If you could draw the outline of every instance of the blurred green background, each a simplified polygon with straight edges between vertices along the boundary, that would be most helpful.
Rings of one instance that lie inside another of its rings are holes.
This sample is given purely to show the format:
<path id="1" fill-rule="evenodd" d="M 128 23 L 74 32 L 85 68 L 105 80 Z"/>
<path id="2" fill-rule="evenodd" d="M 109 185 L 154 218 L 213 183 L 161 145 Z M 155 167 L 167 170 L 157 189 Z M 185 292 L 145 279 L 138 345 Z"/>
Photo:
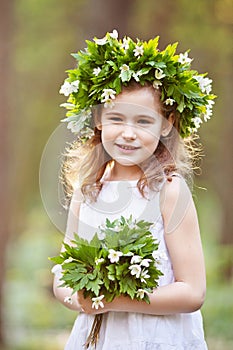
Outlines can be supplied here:
<path id="1" fill-rule="evenodd" d="M 233 252 L 232 189 L 233 170 L 232 161 L 233 139 L 232 100 L 232 30 L 233 2 L 229 0 L 117 0 L 60 0 L 0 0 L 0 75 L 1 83 L 0 106 L 0 177 L 1 181 L 0 222 L 0 349 L 21 350 L 62 350 L 76 315 L 59 304 L 53 297 L 51 267 L 48 257 L 58 253 L 63 237 L 49 219 L 41 201 L 39 186 L 39 166 L 42 153 L 48 139 L 65 114 L 59 106 L 65 99 L 57 93 L 66 75 L 64 70 L 75 67 L 70 53 L 85 47 L 85 39 L 90 39 L 94 36 L 103 37 L 106 31 L 117 29 L 121 37 L 126 35 L 147 40 L 160 34 L 160 49 L 171 42 L 179 42 L 178 51 L 182 52 L 191 47 L 190 56 L 194 58 L 193 67 L 201 72 L 208 72 L 213 81 L 213 92 L 218 95 L 212 120 L 202 127 L 200 135 L 204 150 L 201 173 L 195 179 L 194 196 L 199 216 L 207 270 L 207 297 L 202 310 L 207 341 L 211 350 L 233 350 Z"/>

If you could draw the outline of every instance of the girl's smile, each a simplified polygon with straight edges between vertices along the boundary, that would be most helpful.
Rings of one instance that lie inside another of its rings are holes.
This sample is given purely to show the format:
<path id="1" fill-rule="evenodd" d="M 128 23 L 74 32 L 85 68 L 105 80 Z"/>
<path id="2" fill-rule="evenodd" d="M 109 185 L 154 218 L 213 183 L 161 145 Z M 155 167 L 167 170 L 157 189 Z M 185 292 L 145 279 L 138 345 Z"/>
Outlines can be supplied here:
<path id="1" fill-rule="evenodd" d="M 128 154 L 132 153 L 137 150 L 141 148 L 140 147 L 124 144 L 120 144 L 116 143 L 115 145 L 119 148 L 120 152 L 121 150 L 123 154 L 124 153 Z"/>

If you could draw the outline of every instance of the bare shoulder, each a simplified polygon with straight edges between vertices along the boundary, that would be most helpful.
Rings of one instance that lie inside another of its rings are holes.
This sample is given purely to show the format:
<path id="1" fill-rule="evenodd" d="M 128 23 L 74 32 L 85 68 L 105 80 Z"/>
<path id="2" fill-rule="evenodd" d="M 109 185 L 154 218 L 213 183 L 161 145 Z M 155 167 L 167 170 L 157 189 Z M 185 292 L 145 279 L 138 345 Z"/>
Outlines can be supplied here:
<path id="1" fill-rule="evenodd" d="M 161 199 L 161 204 L 167 203 L 166 204 L 170 202 L 174 204 L 174 202 L 177 202 L 177 200 L 184 200 L 182 199 L 187 198 L 191 199 L 192 195 L 190 190 L 184 178 L 179 176 L 173 176 L 170 181 L 167 180 L 162 188 L 160 197 Z"/>
<path id="2" fill-rule="evenodd" d="M 196 210 L 193 201 L 191 192 L 186 182 L 183 177 L 174 176 L 171 181 L 166 181 L 161 191 L 160 201 L 160 205 L 161 211 L 166 227 L 169 232 L 177 228 L 181 222 L 187 215 L 189 212 L 189 215 L 196 215 Z"/>

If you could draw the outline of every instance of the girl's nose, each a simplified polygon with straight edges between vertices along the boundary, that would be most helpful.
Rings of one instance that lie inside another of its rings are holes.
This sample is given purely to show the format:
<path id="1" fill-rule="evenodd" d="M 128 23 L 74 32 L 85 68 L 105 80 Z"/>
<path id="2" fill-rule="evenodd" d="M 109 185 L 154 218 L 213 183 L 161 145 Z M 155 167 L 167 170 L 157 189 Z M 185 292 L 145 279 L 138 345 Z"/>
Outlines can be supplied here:
<path id="1" fill-rule="evenodd" d="M 122 132 L 122 136 L 124 139 L 131 140 L 135 140 L 137 136 L 135 132 L 134 128 L 128 125 L 124 125 L 124 130 Z"/>

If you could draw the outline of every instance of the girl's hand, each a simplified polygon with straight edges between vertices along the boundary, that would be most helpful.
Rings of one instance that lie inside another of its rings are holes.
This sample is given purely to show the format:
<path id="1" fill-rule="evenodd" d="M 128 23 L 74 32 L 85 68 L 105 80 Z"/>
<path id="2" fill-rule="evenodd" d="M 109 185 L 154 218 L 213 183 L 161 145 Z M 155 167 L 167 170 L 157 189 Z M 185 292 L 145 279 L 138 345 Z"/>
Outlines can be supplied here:
<path id="1" fill-rule="evenodd" d="M 121 295 L 115 298 L 114 298 L 112 302 L 106 302 L 104 298 L 101 300 L 104 306 L 103 309 L 100 305 L 98 309 L 94 307 L 92 307 L 93 303 L 93 302 L 90 297 L 84 298 L 83 290 L 78 292 L 77 291 L 77 295 L 78 303 L 80 306 L 82 312 L 93 315 L 104 313 L 112 311 L 114 312 L 123 311 L 128 311 L 133 312 L 138 310 L 139 305 L 140 305 L 140 309 L 142 313 L 146 313 L 148 312 L 144 310 L 145 305 L 149 306 L 143 301 L 133 300 L 127 296 Z"/>
<path id="2" fill-rule="evenodd" d="M 104 299 L 102 301 L 104 305 L 104 307 L 103 308 L 99 306 L 98 310 L 94 307 L 92 307 L 93 303 L 93 302 L 90 297 L 84 298 L 84 295 L 82 290 L 77 292 L 77 296 L 78 302 L 80 306 L 82 311 L 87 314 L 92 314 L 92 315 L 104 313 L 108 311 L 107 306 L 108 302 L 107 304 Z"/>

